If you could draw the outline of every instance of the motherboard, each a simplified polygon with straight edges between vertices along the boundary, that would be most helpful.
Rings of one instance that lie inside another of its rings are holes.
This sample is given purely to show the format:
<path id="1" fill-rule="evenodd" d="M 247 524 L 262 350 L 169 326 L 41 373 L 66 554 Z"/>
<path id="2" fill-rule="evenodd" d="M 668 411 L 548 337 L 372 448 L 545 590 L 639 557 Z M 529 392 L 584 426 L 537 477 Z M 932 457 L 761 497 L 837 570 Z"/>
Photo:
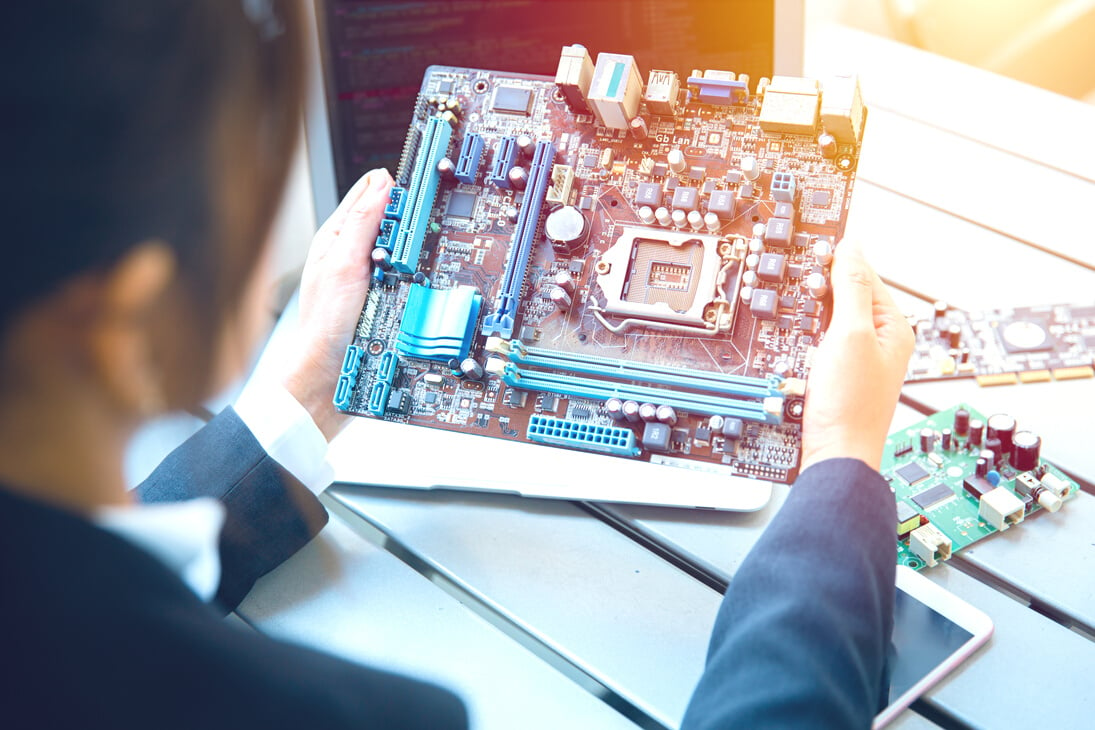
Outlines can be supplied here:
<path id="1" fill-rule="evenodd" d="M 1022 523 L 1026 516 L 1039 511 L 1057 512 L 1065 501 L 1078 492 L 1078 485 L 1053 466 L 1041 459 L 1042 438 L 1032 431 L 1022 429 L 1010 414 L 999 413 L 986 418 L 968 406 L 960 405 L 931 416 L 905 430 L 892 434 L 886 442 L 881 471 L 895 495 L 897 507 L 896 528 L 899 563 L 917 570 L 934 566 L 979 540 Z"/>
<path id="2" fill-rule="evenodd" d="M 721 70 L 651 70 L 644 76 L 629 55 L 601 53 L 595 63 L 583 46 L 563 47 L 556 78 L 442 66 L 427 70 L 373 258 L 373 282 L 338 382 L 334 403 L 343 412 L 391 421 L 790 483 L 798 472 L 805 377 L 829 316 L 829 265 L 844 228 L 866 116 L 856 79 L 750 78 Z"/>

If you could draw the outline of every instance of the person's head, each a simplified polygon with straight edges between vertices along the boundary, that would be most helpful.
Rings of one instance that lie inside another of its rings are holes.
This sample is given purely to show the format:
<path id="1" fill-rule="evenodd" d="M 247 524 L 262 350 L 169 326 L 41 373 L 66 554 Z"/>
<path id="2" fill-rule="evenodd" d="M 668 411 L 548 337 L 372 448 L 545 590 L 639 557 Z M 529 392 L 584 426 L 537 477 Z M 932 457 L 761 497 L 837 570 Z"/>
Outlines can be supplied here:
<path id="1" fill-rule="evenodd" d="M 226 343 L 241 338 L 252 320 L 252 293 L 299 129 L 303 68 L 300 10 L 295 0 L 99 0 L 78 3 L 22 2 L 5 9 L 0 39 L 0 96 L 4 119 L 0 177 L 4 261 L 0 262 L 0 412 L 11 400 L 79 384 L 122 414 L 136 418 L 151 407 L 178 408 L 206 398 L 242 361 L 252 342 L 226 357 Z"/>

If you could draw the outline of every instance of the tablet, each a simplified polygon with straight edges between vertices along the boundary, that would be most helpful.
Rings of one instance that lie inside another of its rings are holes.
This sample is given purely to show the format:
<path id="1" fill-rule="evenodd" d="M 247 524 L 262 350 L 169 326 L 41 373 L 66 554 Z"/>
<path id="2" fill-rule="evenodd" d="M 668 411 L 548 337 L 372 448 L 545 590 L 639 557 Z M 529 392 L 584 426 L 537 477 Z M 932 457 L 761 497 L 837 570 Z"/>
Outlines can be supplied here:
<path id="1" fill-rule="evenodd" d="M 888 724 L 915 700 L 974 653 L 994 633 L 991 619 L 984 613 L 907 567 L 897 566 L 895 620 L 889 659 L 891 674 L 887 707 L 876 716 L 873 727 L 880 728 Z"/>

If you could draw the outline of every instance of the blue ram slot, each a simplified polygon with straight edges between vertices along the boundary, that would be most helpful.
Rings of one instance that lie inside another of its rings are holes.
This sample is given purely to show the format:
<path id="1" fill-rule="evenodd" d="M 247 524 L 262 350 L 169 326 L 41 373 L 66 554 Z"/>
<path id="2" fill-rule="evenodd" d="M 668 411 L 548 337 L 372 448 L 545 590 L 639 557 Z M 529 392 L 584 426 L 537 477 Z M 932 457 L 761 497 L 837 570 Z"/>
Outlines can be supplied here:
<path id="1" fill-rule="evenodd" d="M 387 382 L 389 385 L 393 383 L 396 375 L 397 358 L 394 352 L 389 351 L 385 351 L 381 356 L 379 365 L 377 371 L 377 380 Z"/>
<path id="2" fill-rule="evenodd" d="M 692 76 L 687 78 L 687 85 L 697 87 L 697 98 L 700 103 L 718 106 L 727 106 L 745 103 L 749 96 L 748 86 L 744 82 L 705 78 Z"/>
<path id="3" fill-rule="evenodd" d="M 506 136 L 499 141 L 491 169 L 488 175 L 488 182 L 496 186 L 508 189 L 512 187 L 508 177 L 509 170 L 514 167 L 518 150 L 515 137 L 511 136 Z"/>
<path id="4" fill-rule="evenodd" d="M 601 357 L 584 353 L 580 354 L 526 346 L 518 339 L 510 343 L 509 359 L 518 365 L 594 375 L 632 381 L 652 383 L 733 396 L 754 398 L 783 397 L 779 388 L 782 378 L 774 375 L 762 379 L 659 365 Z"/>
<path id="5" fill-rule="evenodd" d="M 762 402 L 751 402 L 714 396 L 620 383 L 520 369 L 510 362 L 504 368 L 502 379 L 507 385 L 524 390 L 556 393 L 562 395 L 600 400 L 616 397 L 627 400 L 669 405 L 681 411 L 706 415 L 721 415 L 778 425 L 782 420 L 782 413 L 769 413 Z"/>
<path id="6" fill-rule="evenodd" d="M 385 209 L 384 213 L 387 218 L 399 219 L 403 214 L 406 202 L 406 189 L 399 187 L 393 187 L 390 191 L 390 199 Z"/>
<path id="7" fill-rule="evenodd" d="M 364 353 L 363 349 L 354 345 L 348 346 L 342 367 L 341 374 L 356 378 L 359 372 Z"/>
<path id="8" fill-rule="evenodd" d="M 392 219 L 386 219 L 381 222 L 378 236 L 375 244 L 377 248 L 382 248 L 391 251 L 395 239 L 399 232 L 399 222 Z"/>
<path id="9" fill-rule="evenodd" d="M 335 394 L 332 401 L 335 408 L 341 410 L 345 410 L 349 408 L 354 388 L 355 380 L 351 375 L 341 375 L 337 384 Z"/>
<path id="10" fill-rule="evenodd" d="M 381 381 L 375 383 L 371 388 L 368 409 L 371 414 L 375 416 L 383 416 L 387 407 L 391 392 L 391 386 L 385 382 Z"/>
<path id="11" fill-rule="evenodd" d="M 415 161 L 412 175 L 407 188 L 405 207 L 401 224 L 393 238 L 392 249 L 392 263 L 395 269 L 403 273 L 412 273 L 416 271 L 431 212 L 436 196 L 440 180 L 437 164 L 446 154 L 452 132 L 451 126 L 441 118 L 435 117 L 428 120 Z"/>
<path id="12" fill-rule="evenodd" d="M 556 151 L 552 141 L 539 141 L 536 146 L 522 205 L 511 243 L 508 259 L 501 286 L 495 301 L 494 311 L 485 318 L 481 333 L 488 336 L 495 334 L 507 339 L 512 336 L 521 291 L 527 271 L 528 263 Z"/>
<path id="13" fill-rule="evenodd" d="M 465 183 L 474 183 L 479 169 L 484 148 L 484 139 L 478 133 L 469 132 L 464 137 L 458 162 L 456 166 L 455 177 L 458 181 Z"/>
<path id="14" fill-rule="evenodd" d="M 629 457 L 639 456 L 641 450 L 636 444 L 635 434 L 630 429 L 586 423 L 538 415 L 532 415 L 527 428 L 526 437 L 531 441 Z"/>

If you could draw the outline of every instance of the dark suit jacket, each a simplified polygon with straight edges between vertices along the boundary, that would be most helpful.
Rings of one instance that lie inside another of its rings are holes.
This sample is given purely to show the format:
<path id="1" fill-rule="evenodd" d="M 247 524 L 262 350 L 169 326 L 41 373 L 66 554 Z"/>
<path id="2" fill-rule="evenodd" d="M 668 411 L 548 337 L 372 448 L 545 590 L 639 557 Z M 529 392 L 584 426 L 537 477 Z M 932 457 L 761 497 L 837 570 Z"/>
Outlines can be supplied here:
<path id="1" fill-rule="evenodd" d="M 734 576 L 718 614 L 708 652 L 706 668 L 688 708 L 683 726 L 689 730 L 720 728 L 867 728 L 880 707 L 885 681 L 885 659 L 893 628 L 896 552 L 896 513 L 893 495 L 879 474 L 856 459 L 833 459 L 812 466 L 797 479 L 787 499 Z"/>
<path id="2" fill-rule="evenodd" d="M 228 510 L 220 544 L 223 567 L 218 608 L 202 602 L 169 569 L 141 549 L 76 515 L 0 490 L 0 627 L 0 658 L 5 668 L 0 701 L 0 726 L 48 728 L 443 728 L 467 726 L 464 705 L 447 690 L 271 639 L 223 621 L 223 609 L 233 609 L 257 579 L 298 550 L 326 523 L 327 515 L 314 495 L 267 456 L 233 411 L 228 409 L 172 454 L 138 490 L 144 501 L 167 501 L 207 494 L 222 499 Z"/>

